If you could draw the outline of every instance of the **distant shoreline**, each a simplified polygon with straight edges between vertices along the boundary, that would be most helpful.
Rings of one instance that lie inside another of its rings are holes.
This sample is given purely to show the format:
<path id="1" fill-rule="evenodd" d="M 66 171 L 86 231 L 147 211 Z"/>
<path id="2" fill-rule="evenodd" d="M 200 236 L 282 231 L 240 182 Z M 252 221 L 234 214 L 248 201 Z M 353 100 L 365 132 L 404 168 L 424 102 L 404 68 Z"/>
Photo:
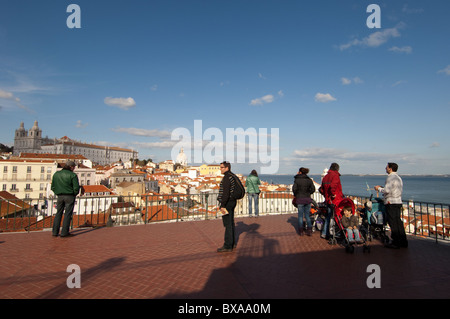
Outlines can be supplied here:
<path id="1" fill-rule="evenodd" d="M 405 176 L 422 177 L 450 177 L 450 174 L 398 174 L 401 176 Z M 387 176 L 387 174 L 341 174 L 341 176 L 372 176 L 376 177 L 383 176 Z M 293 173 L 295 174 L 260 174 L 260 176 L 294 176 L 297 174 Z M 312 176 L 318 176 L 322 174 L 320 174 L 308 174 Z"/>

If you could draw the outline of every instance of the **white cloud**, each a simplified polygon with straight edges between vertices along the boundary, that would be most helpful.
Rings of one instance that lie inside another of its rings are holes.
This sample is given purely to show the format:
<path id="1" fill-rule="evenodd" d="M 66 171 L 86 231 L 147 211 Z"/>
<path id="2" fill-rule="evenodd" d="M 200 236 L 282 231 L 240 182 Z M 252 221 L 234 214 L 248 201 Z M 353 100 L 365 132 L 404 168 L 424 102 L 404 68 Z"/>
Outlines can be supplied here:
<path id="1" fill-rule="evenodd" d="M 316 102 L 325 103 L 333 101 L 334 101 L 338 100 L 332 96 L 328 93 L 325 94 L 321 93 L 317 93 L 315 96 L 315 100 Z"/>
<path id="2" fill-rule="evenodd" d="M 408 46 L 399 47 L 395 46 L 391 48 L 388 50 L 397 53 L 404 53 L 408 54 L 412 53 L 412 47 Z"/>
<path id="3" fill-rule="evenodd" d="M 430 146 L 430 148 L 435 148 L 440 147 L 440 143 L 438 142 L 433 142 Z"/>
<path id="4" fill-rule="evenodd" d="M 265 79 L 264 80 L 268 78 L 264 77 L 261 73 L 258 73 L 258 77 L 261 79 Z"/>
<path id="5" fill-rule="evenodd" d="M 354 77 L 353 79 L 345 78 L 347 77 L 342 77 L 341 80 L 342 85 L 350 85 L 352 82 L 356 84 L 360 84 L 363 83 L 363 79 L 362 81 L 359 77 Z"/>
<path id="6" fill-rule="evenodd" d="M 34 111 L 33 111 L 21 103 L 21 100 L 12 93 L 4 90 L 0 89 L 0 98 L 3 99 L 9 100 L 14 102 L 15 105 L 20 108 L 27 111 L 27 112 L 34 113 Z"/>
<path id="7" fill-rule="evenodd" d="M 131 108 L 136 106 L 135 100 L 134 99 L 130 97 L 126 98 L 115 98 L 107 97 L 103 100 L 106 105 L 119 107 L 120 109 L 127 110 Z"/>
<path id="8" fill-rule="evenodd" d="M 354 77 L 353 80 L 355 84 L 359 84 L 363 83 L 363 80 L 358 77 Z"/>
<path id="9" fill-rule="evenodd" d="M 152 130 L 136 128 L 127 128 L 117 127 L 112 129 L 113 131 L 132 135 L 137 136 L 154 137 L 167 138 L 171 136 L 171 132 L 167 131 L 154 129 Z"/>
<path id="10" fill-rule="evenodd" d="M 154 84 L 156 85 L 154 85 L 149 89 L 152 91 L 157 91 L 158 87 L 158 85 Z"/>
<path id="11" fill-rule="evenodd" d="M 280 97 L 284 97 L 284 93 L 281 89 L 280 91 L 279 89 L 278 94 Z"/>
<path id="12" fill-rule="evenodd" d="M 409 8 L 407 4 L 405 4 L 402 9 L 402 12 L 409 14 L 422 13 L 423 13 L 424 10 L 421 8 L 416 9 L 414 8 Z"/>
<path id="13" fill-rule="evenodd" d="M 450 75 L 450 65 L 447 66 L 447 67 L 443 69 L 438 71 L 438 73 L 445 73 L 446 75 Z"/>
<path id="14" fill-rule="evenodd" d="M 156 149 L 154 148 L 162 149 L 166 149 L 174 147 L 176 145 L 176 141 L 163 141 L 161 142 L 133 142 L 133 146 L 134 145 L 138 147 L 141 148 Z"/>
<path id="15" fill-rule="evenodd" d="M 74 126 L 77 128 L 84 128 L 88 126 L 88 123 L 82 123 L 82 122 L 81 120 L 77 120 L 77 124 Z"/>
<path id="16" fill-rule="evenodd" d="M 345 44 L 340 45 L 339 47 L 341 51 L 348 49 L 353 46 L 357 46 L 368 47 L 373 48 L 378 47 L 385 43 L 392 38 L 400 37 L 399 28 L 403 28 L 404 24 L 400 22 L 400 24 L 393 28 L 383 29 L 385 30 L 375 32 L 366 37 L 361 40 L 355 39 Z"/>
<path id="17" fill-rule="evenodd" d="M 396 86 L 406 83 L 406 81 L 402 80 L 400 80 L 396 82 L 392 85 L 392 87 L 396 87 Z"/>
<path id="18" fill-rule="evenodd" d="M 344 162 L 351 161 L 358 161 L 360 162 L 369 161 L 386 162 L 395 158 L 399 160 L 408 160 L 413 156 L 410 154 L 389 154 L 379 153 L 361 152 L 357 152 L 349 151 L 344 149 L 324 148 L 307 148 L 300 150 L 295 150 L 294 153 L 295 158 L 302 161 L 322 161 L 326 163 L 334 161 L 340 161 Z"/>
<path id="19" fill-rule="evenodd" d="M 347 85 L 351 84 L 351 80 L 347 78 L 343 77 L 342 76 L 341 81 L 343 85 Z"/>
<path id="20" fill-rule="evenodd" d="M 266 95 L 260 98 L 255 99 L 251 100 L 250 105 L 262 105 L 268 103 L 272 103 L 274 100 L 274 96 L 270 94 L 268 95 Z"/>
<path id="21" fill-rule="evenodd" d="M 13 99 L 14 97 L 14 95 L 10 92 L 5 91 L 0 89 L 0 98 L 7 99 Z"/>

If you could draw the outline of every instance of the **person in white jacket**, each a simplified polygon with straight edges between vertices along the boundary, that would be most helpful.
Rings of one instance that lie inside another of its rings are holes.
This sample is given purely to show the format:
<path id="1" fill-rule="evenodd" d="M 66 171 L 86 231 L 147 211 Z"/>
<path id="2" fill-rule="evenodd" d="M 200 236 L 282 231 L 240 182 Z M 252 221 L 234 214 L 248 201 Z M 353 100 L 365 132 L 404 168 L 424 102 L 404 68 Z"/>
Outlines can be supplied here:
<path id="1" fill-rule="evenodd" d="M 374 187 L 377 192 L 381 192 L 383 195 L 387 218 L 388 223 L 391 229 L 391 235 L 392 241 L 385 247 L 392 248 L 408 247 L 408 243 L 403 222 L 401 219 L 402 205 L 402 199 L 403 183 L 401 177 L 397 174 L 398 166 L 396 163 L 388 163 L 386 167 L 386 171 L 388 174 L 384 188 L 378 185 Z"/>

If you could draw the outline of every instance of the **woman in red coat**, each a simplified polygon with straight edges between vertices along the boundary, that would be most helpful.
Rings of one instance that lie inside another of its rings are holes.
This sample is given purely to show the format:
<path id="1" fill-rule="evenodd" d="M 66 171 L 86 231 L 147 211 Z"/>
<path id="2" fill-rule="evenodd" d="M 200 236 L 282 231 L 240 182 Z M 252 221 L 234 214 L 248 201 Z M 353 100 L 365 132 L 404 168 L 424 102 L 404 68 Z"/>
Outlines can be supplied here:
<path id="1" fill-rule="evenodd" d="M 342 186 L 340 180 L 339 165 L 336 163 L 332 163 L 327 174 L 323 177 L 321 186 L 318 191 L 325 197 L 325 202 L 327 206 L 327 214 L 321 236 L 323 238 L 329 238 L 329 228 L 330 220 L 333 215 L 335 205 L 340 202 L 343 198 Z"/>

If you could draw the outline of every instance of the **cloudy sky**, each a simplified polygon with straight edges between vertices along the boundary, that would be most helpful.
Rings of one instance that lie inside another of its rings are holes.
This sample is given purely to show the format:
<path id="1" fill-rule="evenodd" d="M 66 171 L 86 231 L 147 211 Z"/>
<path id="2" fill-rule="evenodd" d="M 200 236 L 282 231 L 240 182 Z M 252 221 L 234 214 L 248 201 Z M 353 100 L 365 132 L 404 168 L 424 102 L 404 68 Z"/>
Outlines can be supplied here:
<path id="1" fill-rule="evenodd" d="M 132 148 L 139 151 L 139 157 L 162 161 L 171 158 L 182 145 L 192 161 L 210 162 L 229 158 L 243 174 L 250 168 L 262 169 L 269 166 L 281 174 L 292 174 L 301 166 L 309 167 L 312 174 L 319 174 L 334 161 L 340 164 L 342 173 L 383 173 L 387 161 L 398 162 L 402 174 L 450 174 L 450 148 L 448 124 L 450 105 L 450 4 L 449 0 L 409 1 L 318 0 L 314 1 L 231 0 L 177 1 L 61 1 L 1 0 L 0 7 L 0 143 L 13 145 L 15 129 L 23 122 L 28 130 L 36 119 L 45 136 L 52 138 L 66 136 L 83 142 Z M 195 158 L 195 145 L 204 147 L 200 157 Z M 369 4 L 379 5 L 379 11 L 367 11 Z M 235 133 L 236 140 L 227 136 L 227 130 Z M 380 28 L 369 28 L 378 21 Z M 79 6 L 67 8 L 72 3 Z"/>

